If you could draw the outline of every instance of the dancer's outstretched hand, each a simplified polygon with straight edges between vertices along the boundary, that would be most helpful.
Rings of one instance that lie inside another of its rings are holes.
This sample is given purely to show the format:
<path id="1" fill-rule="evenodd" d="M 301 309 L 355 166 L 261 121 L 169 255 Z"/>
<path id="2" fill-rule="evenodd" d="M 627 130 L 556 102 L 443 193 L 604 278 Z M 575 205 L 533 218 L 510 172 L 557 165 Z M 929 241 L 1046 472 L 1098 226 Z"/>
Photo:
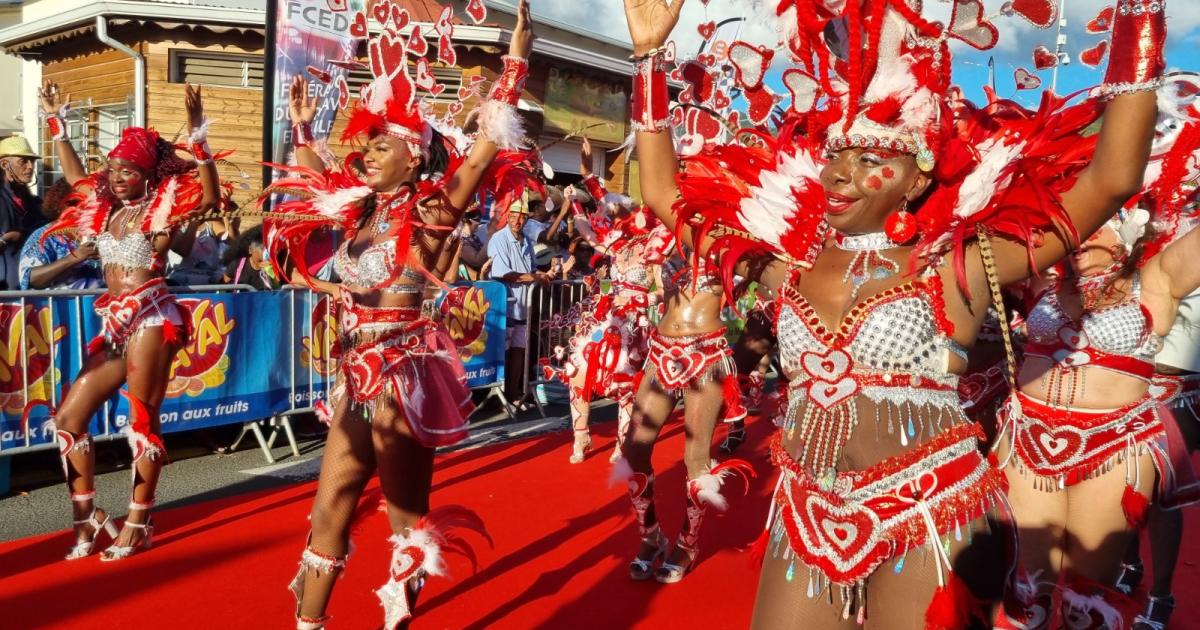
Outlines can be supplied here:
<path id="1" fill-rule="evenodd" d="M 70 95 L 60 96 L 59 86 L 51 80 L 46 80 L 38 91 L 38 96 L 43 112 L 48 115 L 54 115 L 58 114 L 62 103 L 70 103 Z"/>
<path id="2" fill-rule="evenodd" d="M 289 87 L 289 115 L 292 123 L 311 123 L 315 118 L 317 107 L 316 97 L 309 97 L 308 82 L 302 75 L 295 75 Z"/>
<path id="3" fill-rule="evenodd" d="M 185 107 L 188 119 L 189 129 L 193 131 L 199 128 L 203 123 L 204 117 L 201 86 L 185 85 Z"/>
<path id="4" fill-rule="evenodd" d="M 520 0 L 517 9 L 517 19 L 510 42 L 509 55 L 522 58 L 528 59 L 535 37 L 533 30 L 533 23 L 528 0 Z"/>
<path id="5" fill-rule="evenodd" d="M 670 3 L 666 0 L 624 0 L 625 12 L 635 55 L 646 55 L 650 50 L 663 46 L 679 19 L 685 0 L 674 0 Z"/>

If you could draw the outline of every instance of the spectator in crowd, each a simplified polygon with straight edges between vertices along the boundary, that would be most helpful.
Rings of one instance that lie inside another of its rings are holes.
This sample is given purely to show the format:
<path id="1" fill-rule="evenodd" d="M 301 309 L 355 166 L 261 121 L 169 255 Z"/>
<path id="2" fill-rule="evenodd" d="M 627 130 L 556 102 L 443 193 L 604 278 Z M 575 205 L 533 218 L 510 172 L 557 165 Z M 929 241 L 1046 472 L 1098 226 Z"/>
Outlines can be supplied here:
<path id="1" fill-rule="evenodd" d="M 12 136 L 0 142 L 0 290 L 16 290 L 19 285 L 19 253 L 26 235 L 43 223 L 40 208 L 40 200 L 30 192 L 29 187 L 34 175 L 34 161 L 39 158 L 24 138 L 17 136 Z"/>
<path id="2" fill-rule="evenodd" d="M 193 233 L 190 250 L 187 246 L 187 232 L 179 249 L 190 252 L 184 257 L 171 253 L 167 279 L 169 284 L 179 286 L 215 284 L 222 281 L 226 269 L 222 262 L 225 253 L 238 236 L 229 219 L 214 219 L 203 222 Z"/>
<path id="3" fill-rule="evenodd" d="M 227 249 L 222 257 L 222 261 L 225 265 L 224 281 L 229 284 L 249 285 L 257 290 L 275 290 L 281 285 L 269 263 L 268 252 L 264 245 L 262 225 L 248 229 L 238 237 L 232 246 Z"/>
<path id="4" fill-rule="evenodd" d="M 530 217 L 527 221 L 524 230 L 525 235 L 535 243 L 556 244 L 565 231 L 566 217 L 569 211 L 567 204 L 563 203 L 561 191 L 549 186 L 547 190 L 550 201 L 535 196 L 529 201 Z M 556 192 L 558 201 L 553 201 Z"/>
<path id="5" fill-rule="evenodd" d="M 524 366 L 527 341 L 528 303 L 530 285 L 534 283 L 545 285 L 556 276 L 556 269 L 550 273 L 535 271 L 534 264 L 533 241 L 524 230 L 529 217 L 531 203 L 521 198 L 512 204 L 507 213 L 507 229 L 501 229 L 492 235 L 487 244 L 491 278 L 502 281 L 508 286 L 509 299 L 507 313 L 506 350 L 506 395 L 521 410 L 528 409 L 524 399 Z M 498 209 L 493 208 L 493 214 L 497 213 Z"/>
<path id="6" fill-rule="evenodd" d="M 32 231 L 20 251 L 19 260 L 20 289 L 90 289 L 104 287 L 104 282 L 95 242 L 80 244 L 73 238 L 63 234 L 54 234 L 42 241 L 42 237 L 49 223 Z M 53 222 L 70 202 L 72 188 L 65 179 L 59 179 L 46 192 L 41 208 L 47 221 Z"/>
<path id="7" fill-rule="evenodd" d="M 490 223 L 483 223 L 479 212 L 476 208 L 465 213 L 462 224 L 459 229 L 461 237 L 459 259 L 460 267 L 459 278 L 475 281 L 481 279 L 481 271 L 488 258 L 487 249 L 487 243 L 491 236 Z"/>

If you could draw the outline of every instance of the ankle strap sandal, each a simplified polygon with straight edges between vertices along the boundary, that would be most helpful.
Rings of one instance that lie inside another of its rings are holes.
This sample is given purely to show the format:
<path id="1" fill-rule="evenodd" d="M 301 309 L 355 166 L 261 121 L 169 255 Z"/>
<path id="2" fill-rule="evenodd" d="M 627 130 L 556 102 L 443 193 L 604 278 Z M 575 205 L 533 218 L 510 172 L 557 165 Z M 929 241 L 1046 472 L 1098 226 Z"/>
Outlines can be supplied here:
<path id="1" fill-rule="evenodd" d="M 296 601 L 295 615 L 297 620 L 297 630 L 319 630 L 323 628 L 325 623 L 330 617 L 326 615 L 315 617 L 306 617 L 301 615 L 301 609 L 304 591 L 304 584 L 307 573 L 311 570 L 316 572 L 318 576 L 325 574 L 344 571 L 349 554 L 339 557 L 323 553 L 306 546 L 302 553 L 298 571 L 288 587 L 294 596 Z"/>
<path id="2" fill-rule="evenodd" d="M 1175 608 L 1176 602 L 1172 594 L 1161 598 L 1152 596 L 1148 600 L 1145 611 L 1134 618 L 1132 626 L 1132 630 L 1164 630 Z"/>
<path id="3" fill-rule="evenodd" d="M 114 544 L 101 553 L 100 561 L 107 562 L 121 560 L 127 558 L 140 549 L 148 550 L 152 547 L 154 527 L 150 519 L 145 523 L 134 523 L 127 519 L 122 526 L 143 530 L 144 535 L 141 541 L 130 546 L 121 546 Z"/>
<path id="4" fill-rule="evenodd" d="M 1133 592 L 1140 584 L 1144 575 L 1144 565 L 1140 562 L 1134 563 L 1122 563 L 1120 573 L 1114 585 L 1117 591 L 1127 595 Z"/>
<path id="5" fill-rule="evenodd" d="M 99 521 L 96 517 L 97 508 L 93 505 L 91 512 L 87 518 L 79 520 L 73 520 L 73 526 L 83 525 L 85 524 L 92 528 L 90 539 L 78 541 L 68 552 L 65 557 L 66 560 L 74 560 L 89 556 L 93 551 L 101 530 L 115 541 L 118 532 L 110 516 L 106 514 L 103 521 Z M 70 497 L 73 502 L 88 502 L 93 500 L 96 492 L 92 492 L 74 494 Z"/>
<path id="6" fill-rule="evenodd" d="M 649 559 L 645 559 L 636 556 L 630 562 L 629 568 L 631 580 L 639 581 L 648 580 L 654 573 L 654 565 L 666 556 L 669 546 L 669 541 L 657 523 L 649 532 L 641 538 L 641 545 L 653 547 L 654 551 Z"/>

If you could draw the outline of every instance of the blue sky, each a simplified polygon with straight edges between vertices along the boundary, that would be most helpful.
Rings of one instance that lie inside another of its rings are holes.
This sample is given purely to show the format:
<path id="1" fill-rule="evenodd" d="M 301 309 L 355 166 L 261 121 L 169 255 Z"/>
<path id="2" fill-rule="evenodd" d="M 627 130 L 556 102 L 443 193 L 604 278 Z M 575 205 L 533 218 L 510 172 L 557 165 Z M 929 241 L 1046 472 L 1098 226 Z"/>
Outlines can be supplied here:
<path id="1" fill-rule="evenodd" d="M 991 51 L 979 52 L 962 45 L 954 45 L 955 59 L 954 80 L 966 90 L 969 97 L 977 101 L 983 98 L 982 86 L 987 82 L 988 73 L 986 65 L 990 55 L 996 58 L 996 86 L 999 94 L 1032 106 L 1039 100 L 1038 92 L 1029 90 L 1016 95 L 1013 74 L 1018 66 L 1033 71 L 1032 50 L 1040 44 L 1054 50 L 1055 29 L 1039 30 L 1017 18 L 999 17 L 995 21 L 1001 32 L 1000 43 Z M 757 14 L 753 5 L 773 5 L 772 0 L 711 0 L 706 7 L 700 0 L 685 0 L 683 15 L 673 35 L 682 50 L 695 50 L 700 40 L 695 27 L 708 20 L 719 21 L 727 17 L 747 16 L 751 25 L 742 34 L 742 38 L 755 43 L 774 45 L 776 38 L 774 32 L 762 25 L 767 21 Z M 1100 83 L 1104 67 L 1089 69 L 1078 62 L 1079 53 L 1101 41 L 1101 37 L 1084 33 L 1084 25 L 1114 0 L 1068 0 L 1065 12 L 1068 19 L 1066 50 L 1073 62 L 1060 69 L 1058 93 L 1065 94 Z M 573 25 L 624 41 L 628 39 L 621 0 L 531 0 L 533 11 Z M 1173 69 L 1200 71 L 1200 0 L 1168 0 L 1169 38 L 1167 56 L 1168 66 Z M 926 0 L 926 15 L 947 21 L 950 4 L 939 0 Z M 983 0 L 988 14 L 997 13 L 1004 0 Z M 1039 72 L 1047 89 L 1051 83 L 1051 71 Z M 782 60 L 786 55 L 778 54 L 776 60 Z M 776 73 L 783 69 L 777 62 Z"/>

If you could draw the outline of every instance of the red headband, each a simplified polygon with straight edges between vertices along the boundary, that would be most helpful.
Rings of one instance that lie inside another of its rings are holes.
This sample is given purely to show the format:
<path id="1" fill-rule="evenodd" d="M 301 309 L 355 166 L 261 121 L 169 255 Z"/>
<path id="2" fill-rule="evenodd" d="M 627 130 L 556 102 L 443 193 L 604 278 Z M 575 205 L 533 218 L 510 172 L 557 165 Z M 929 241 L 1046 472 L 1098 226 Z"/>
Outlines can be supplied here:
<path id="1" fill-rule="evenodd" d="M 153 171 L 158 161 L 157 143 L 159 139 L 157 132 L 139 127 L 131 127 L 123 130 L 121 139 L 108 155 L 109 160 L 120 159 L 130 162 L 146 173 Z"/>

